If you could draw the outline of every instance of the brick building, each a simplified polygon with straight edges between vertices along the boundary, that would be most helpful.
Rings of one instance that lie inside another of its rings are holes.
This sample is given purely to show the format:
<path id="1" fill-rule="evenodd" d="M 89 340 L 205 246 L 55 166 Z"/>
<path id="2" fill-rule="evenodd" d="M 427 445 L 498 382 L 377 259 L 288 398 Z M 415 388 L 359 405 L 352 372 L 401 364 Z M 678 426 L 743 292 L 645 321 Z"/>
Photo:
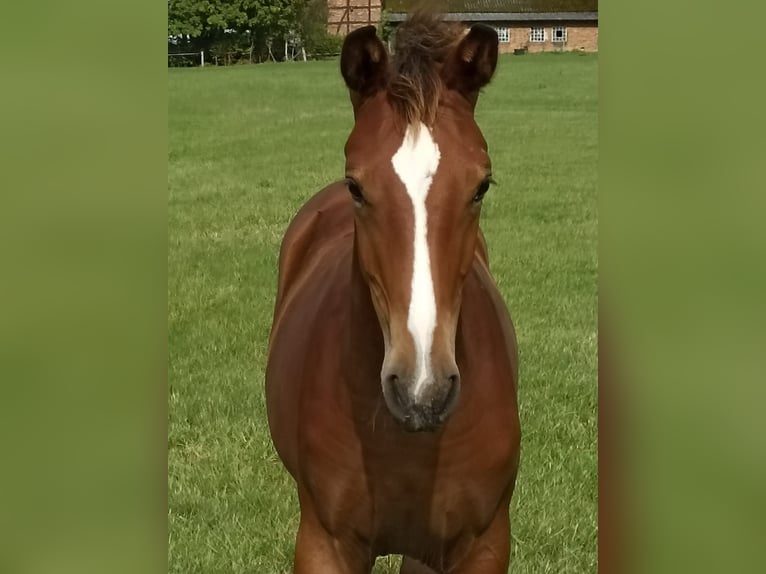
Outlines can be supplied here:
<path id="1" fill-rule="evenodd" d="M 384 0 L 327 0 L 328 12 L 327 30 L 331 33 L 344 35 L 358 28 L 369 25 L 373 25 L 378 26 L 381 22 Z"/>
<path id="2" fill-rule="evenodd" d="M 498 31 L 500 53 L 519 51 L 535 52 L 573 50 L 591 52 L 598 51 L 598 0 L 445 0 L 446 19 L 459 21 L 469 24 L 480 22 L 494 27 Z M 328 0 L 328 30 L 333 33 L 343 34 L 365 25 L 379 25 L 385 10 L 388 21 L 394 26 L 405 19 L 407 12 L 415 2 L 411 0 Z"/>

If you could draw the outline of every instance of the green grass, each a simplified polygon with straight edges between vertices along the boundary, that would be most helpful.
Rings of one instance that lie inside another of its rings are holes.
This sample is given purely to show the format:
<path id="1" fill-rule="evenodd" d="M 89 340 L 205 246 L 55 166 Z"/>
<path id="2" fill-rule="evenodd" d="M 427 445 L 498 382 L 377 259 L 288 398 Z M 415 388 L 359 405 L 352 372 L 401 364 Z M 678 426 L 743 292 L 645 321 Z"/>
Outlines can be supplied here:
<path id="1" fill-rule="evenodd" d="M 343 144 L 354 120 L 336 61 L 237 67 L 169 70 L 169 465 L 169 570 L 175 573 L 290 573 L 298 510 L 293 484 L 275 454 L 268 433 L 263 394 L 265 355 L 276 282 L 278 244 L 287 224 L 302 202 L 324 185 L 344 175 Z M 488 193 L 481 219 L 490 247 L 492 269 L 517 326 L 521 359 L 520 404 L 523 433 L 521 469 L 512 508 L 513 550 L 510 573 L 596 572 L 597 549 L 597 58 L 589 54 L 501 56 L 496 77 L 479 102 L 477 118 L 489 143 L 497 186 Z M 378 573 L 395 572 L 396 558 L 383 558 L 375 566 Z"/>

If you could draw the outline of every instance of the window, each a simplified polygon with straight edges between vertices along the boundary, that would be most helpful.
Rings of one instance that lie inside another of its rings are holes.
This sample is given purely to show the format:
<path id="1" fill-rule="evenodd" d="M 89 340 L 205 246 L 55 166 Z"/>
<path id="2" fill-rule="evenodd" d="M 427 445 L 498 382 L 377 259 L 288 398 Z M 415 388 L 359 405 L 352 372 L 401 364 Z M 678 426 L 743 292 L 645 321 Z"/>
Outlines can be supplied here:
<path id="1" fill-rule="evenodd" d="M 498 35 L 499 43 L 510 43 L 510 31 L 508 27 L 497 27 L 496 31 Z"/>
<path id="2" fill-rule="evenodd" d="M 545 29 L 542 27 L 534 27 L 530 29 L 530 42 L 545 42 Z"/>
<path id="3" fill-rule="evenodd" d="M 560 43 L 565 43 L 567 39 L 567 28 L 562 26 L 557 27 L 552 27 L 552 38 L 553 42 Z"/>

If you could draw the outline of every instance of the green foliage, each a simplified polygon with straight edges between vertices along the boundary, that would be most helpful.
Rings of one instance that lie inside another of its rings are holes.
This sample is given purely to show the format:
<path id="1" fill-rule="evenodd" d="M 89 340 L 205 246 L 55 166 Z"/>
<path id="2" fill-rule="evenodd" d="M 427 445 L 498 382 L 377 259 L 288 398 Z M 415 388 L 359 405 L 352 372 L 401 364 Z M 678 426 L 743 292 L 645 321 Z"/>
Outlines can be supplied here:
<path id="1" fill-rule="evenodd" d="M 187 36 L 196 37 L 200 36 L 206 27 L 205 14 L 202 9 L 202 5 L 207 3 L 200 0 L 168 0 L 168 36 L 189 35 Z"/>
<path id="2" fill-rule="evenodd" d="M 326 5 L 324 0 L 168 0 L 168 36 L 174 38 L 173 46 L 183 45 L 192 51 L 204 50 L 221 57 L 233 54 L 237 58 L 246 57 L 252 61 L 260 61 L 269 57 L 283 57 L 284 50 L 279 48 L 286 40 L 294 42 L 297 38 L 306 46 L 323 41 L 326 18 Z"/>
<path id="3" fill-rule="evenodd" d="M 309 52 L 312 58 L 322 58 L 340 55 L 344 39 L 345 37 L 324 32 L 324 34 L 315 38 Z"/>
<path id="4" fill-rule="evenodd" d="M 390 20 L 390 16 L 391 12 L 387 9 L 383 9 L 381 13 L 381 20 L 379 25 L 378 32 L 380 36 L 384 41 L 388 41 L 391 37 L 394 27 Z"/>
<path id="5" fill-rule="evenodd" d="M 319 51 L 323 51 L 326 40 L 327 5 L 326 0 L 306 0 L 299 22 L 301 38 L 306 51 L 312 53 Z"/>

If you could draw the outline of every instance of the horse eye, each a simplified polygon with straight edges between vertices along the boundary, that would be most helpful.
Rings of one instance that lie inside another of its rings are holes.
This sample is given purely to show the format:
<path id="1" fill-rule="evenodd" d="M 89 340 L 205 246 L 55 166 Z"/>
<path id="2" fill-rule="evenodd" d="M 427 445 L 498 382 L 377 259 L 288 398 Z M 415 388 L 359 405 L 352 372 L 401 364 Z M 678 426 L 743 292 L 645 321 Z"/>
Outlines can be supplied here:
<path id="1" fill-rule="evenodd" d="M 350 193 L 355 202 L 360 203 L 364 203 L 365 200 L 360 187 L 353 179 L 347 178 L 346 182 Z"/>
<path id="2" fill-rule="evenodd" d="M 483 181 L 480 185 L 475 194 L 472 200 L 475 203 L 480 203 L 483 199 L 491 184 L 491 180 L 488 178 Z"/>

